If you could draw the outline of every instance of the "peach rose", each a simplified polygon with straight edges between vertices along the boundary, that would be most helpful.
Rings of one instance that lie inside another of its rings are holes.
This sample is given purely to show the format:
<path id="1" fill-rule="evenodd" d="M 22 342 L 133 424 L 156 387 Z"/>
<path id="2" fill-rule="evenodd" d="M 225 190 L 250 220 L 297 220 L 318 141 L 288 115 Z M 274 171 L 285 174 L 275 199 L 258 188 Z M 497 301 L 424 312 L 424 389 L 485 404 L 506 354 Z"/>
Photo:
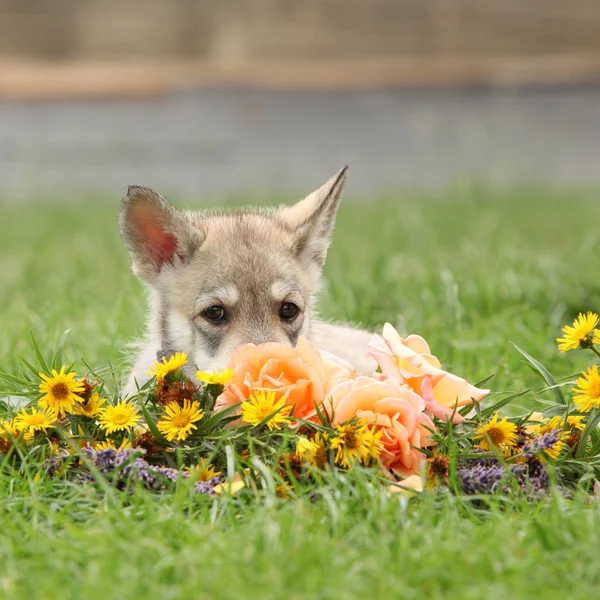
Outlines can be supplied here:
<path id="1" fill-rule="evenodd" d="M 425 457 L 418 449 L 435 444 L 431 440 L 431 430 L 435 430 L 434 424 L 425 413 L 425 401 L 408 386 L 392 381 L 381 381 L 368 377 L 358 377 L 357 379 L 344 382 L 335 387 L 326 399 L 325 408 L 334 415 L 333 424 L 336 425 L 357 417 L 377 427 L 382 433 L 381 441 L 382 449 L 380 460 L 384 467 L 393 471 L 401 477 L 407 477 L 418 472 L 421 463 Z"/>
<path id="2" fill-rule="evenodd" d="M 374 336 L 368 346 L 370 356 L 376 360 L 381 369 L 384 379 L 397 381 L 409 385 L 415 392 L 423 397 L 428 411 L 433 415 L 441 419 L 448 419 L 457 408 L 480 400 L 488 394 L 489 390 L 479 389 L 465 380 L 442 369 L 439 360 L 432 354 L 426 341 L 418 335 L 411 335 L 403 340 L 398 333 L 389 323 L 383 327 L 383 338 L 377 335 Z M 458 423 L 464 421 L 463 417 L 456 412 L 453 422 Z"/>
<path id="3" fill-rule="evenodd" d="M 286 405 L 295 407 L 293 416 L 304 419 L 313 418 L 316 414 L 315 404 L 321 406 L 329 391 L 339 383 L 357 375 L 352 366 L 336 357 L 323 356 L 310 344 L 306 338 L 300 337 L 296 347 L 273 343 L 267 343 L 259 345 L 249 344 L 243 346 L 235 352 L 229 366 L 233 371 L 233 376 L 216 402 L 216 410 L 221 410 L 248 399 L 257 390 L 276 391 L 276 400 L 286 398 Z"/>

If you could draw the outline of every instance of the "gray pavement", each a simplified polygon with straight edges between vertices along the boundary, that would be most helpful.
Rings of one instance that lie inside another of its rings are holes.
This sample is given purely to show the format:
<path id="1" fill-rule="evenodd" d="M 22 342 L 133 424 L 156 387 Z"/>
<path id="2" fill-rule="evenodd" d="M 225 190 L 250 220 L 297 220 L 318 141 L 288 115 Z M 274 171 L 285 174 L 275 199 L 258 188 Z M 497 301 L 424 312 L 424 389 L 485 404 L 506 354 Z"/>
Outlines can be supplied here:
<path id="1" fill-rule="evenodd" d="M 559 89 L 495 90 L 401 90 L 350 92 L 282 92 L 247 90 L 190 90 L 152 99 L 100 101 L 0 102 L 0 202 L 41 196 L 74 197 L 87 195 L 119 197 L 128 184 L 147 185 L 168 194 L 200 199 L 240 193 L 303 192 L 318 184 L 346 162 L 351 165 L 350 195 L 362 196 L 394 189 L 427 189 L 444 187 L 456 181 L 472 180 L 497 185 L 540 182 L 552 185 L 600 185 L 600 86 Z"/>

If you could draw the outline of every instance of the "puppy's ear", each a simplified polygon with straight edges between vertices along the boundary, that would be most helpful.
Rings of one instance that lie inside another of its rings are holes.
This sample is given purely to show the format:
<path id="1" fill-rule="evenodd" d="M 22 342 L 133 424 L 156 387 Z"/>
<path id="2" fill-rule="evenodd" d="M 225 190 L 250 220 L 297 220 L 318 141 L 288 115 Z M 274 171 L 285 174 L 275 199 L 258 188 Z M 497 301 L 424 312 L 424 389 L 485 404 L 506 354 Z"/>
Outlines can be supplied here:
<path id="1" fill-rule="evenodd" d="M 319 188 L 294 205 L 280 210 L 278 214 L 286 229 L 292 233 L 292 250 L 304 264 L 307 269 L 319 271 L 324 264 L 337 211 L 349 168 L 346 166 Z"/>
<path id="2" fill-rule="evenodd" d="M 134 273 L 143 280 L 151 283 L 165 265 L 188 261 L 204 239 L 204 234 L 200 227 L 185 214 L 179 211 L 161 196 L 150 189 L 131 185 L 121 203 L 119 223 L 121 235 L 132 256 Z"/>

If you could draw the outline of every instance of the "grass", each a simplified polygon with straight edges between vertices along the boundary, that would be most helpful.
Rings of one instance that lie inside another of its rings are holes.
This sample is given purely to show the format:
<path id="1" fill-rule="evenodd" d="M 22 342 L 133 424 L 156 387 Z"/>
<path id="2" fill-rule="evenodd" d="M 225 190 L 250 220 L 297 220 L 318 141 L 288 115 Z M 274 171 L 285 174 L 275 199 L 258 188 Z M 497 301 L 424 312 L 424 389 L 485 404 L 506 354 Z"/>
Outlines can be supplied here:
<path id="1" fill-rule="evenodd" d="M 230 598 L 290 599 L 441 598 L 590 598 L 596 592 L 599 581 L 600 508 L 578 499 L 568 502 L 557 497 L 545 505 L 504 504 L 483 512 L 457 498 L 430 498 L 419 504 L 388 497 L 359 474 L 333 481 L 320 500 L 281 501 L 268 494 L 259 501 L 193 498 L 184 490 L 161 498 L 147 493 L 99 495 L 91 489 L 28 475 L 24 477 L 0 476 L 0 594 L 2 598 Z M 540 189 L 498 192 L 468 188 L 437 196 L 401 196 L 360 204 L 347 203 L 341 210 L 327 266 L 320 308 L 326 318 L 356 321 L 375 328 L 388 319 L 404 333 L 421 332 L 445 365 L 474 381 L 496 374 L 490 386 L 497 391 L 541 389 L 510 342 L 520 345 L 558 375 L 570 375 L 586 362 L 580 354 L 559 355 L 553 338 L 579 310 L 600 309 L 600 205 L 592 192 L 560 193 Z M 30 328 L 43 348 L 51 349 L 65 329 L 72 329 L 67 355 L 75 361 L 82 357 L 95 366 L 122 363 L 124 346 L 142 331 L 145 310 L 143 289 L 130 273 L 127 254 L 116 236 L 116 203 L 48 205 L 0 206 L 0 363 L 5 371 L 16 372 L 18 354 L 32 355 L 28 338 Z M 525 396 L 522 404 L 535 405 L 534 392 Z"/>

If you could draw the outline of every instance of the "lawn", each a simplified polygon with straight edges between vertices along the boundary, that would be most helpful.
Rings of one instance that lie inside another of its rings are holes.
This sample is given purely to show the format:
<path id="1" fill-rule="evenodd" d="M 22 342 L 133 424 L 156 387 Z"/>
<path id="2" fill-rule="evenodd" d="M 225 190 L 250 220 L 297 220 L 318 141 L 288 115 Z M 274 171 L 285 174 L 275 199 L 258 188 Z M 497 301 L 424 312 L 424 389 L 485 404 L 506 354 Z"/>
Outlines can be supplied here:
<path id="1" fill-rule="evenodd" d="M 335 479 L 320 499 L 285 501 L 272 497 L 257 503 L 192 498 L 184 492 L 160 497 L 141 491 L 129 496 L 115 492 L 100 495 L 90 488 L 26 477 L 0 477 L 0 597 L 13 598 L 258 598 L 262 599 L 407 598 L 590 598 L 600 584 L 600 510 L 597 504 L 556 498 L 544 504 L 513 503 L 480 511 L 457 498 L 428 498 L 418 503 L 386 497 L 384 491 L 359 475 Z M 511 345 L 518 344 L 560 376 L 571 375 L 584 365 L 586 357 L 576 353 L 560 356 L 554 341 L 562 326 L 582 310 L 600 310 L 600 204 L 592 191 L 558 192 L 538 188 L 500 192 L 468 187 L 433 195 L 401 194 L 364 203 L 348 201 L 341 209 L 326 269 L 320 304 L 321 315 L 328 319 L 353 321 L 375 329 L 388 320 L 402 333 L 420 332 L 447 368 L 476 382 L 494 374 L 490 385 L 494 391 L 530 391 L 520 404 L 534 407 L 541 385 Z M 19 354 L 32 355 L 29 330 L 49 353 L 64 331 L 71 328 L 67 356 L 97 366 L 113 363 L 121 371 L 128 343 L 141 333 L 145 312 L 143 288 L 130 273 L 127 255 L 117 236 L 117 202 L 0 205 L 0 370 L 16 373 Z"/>

